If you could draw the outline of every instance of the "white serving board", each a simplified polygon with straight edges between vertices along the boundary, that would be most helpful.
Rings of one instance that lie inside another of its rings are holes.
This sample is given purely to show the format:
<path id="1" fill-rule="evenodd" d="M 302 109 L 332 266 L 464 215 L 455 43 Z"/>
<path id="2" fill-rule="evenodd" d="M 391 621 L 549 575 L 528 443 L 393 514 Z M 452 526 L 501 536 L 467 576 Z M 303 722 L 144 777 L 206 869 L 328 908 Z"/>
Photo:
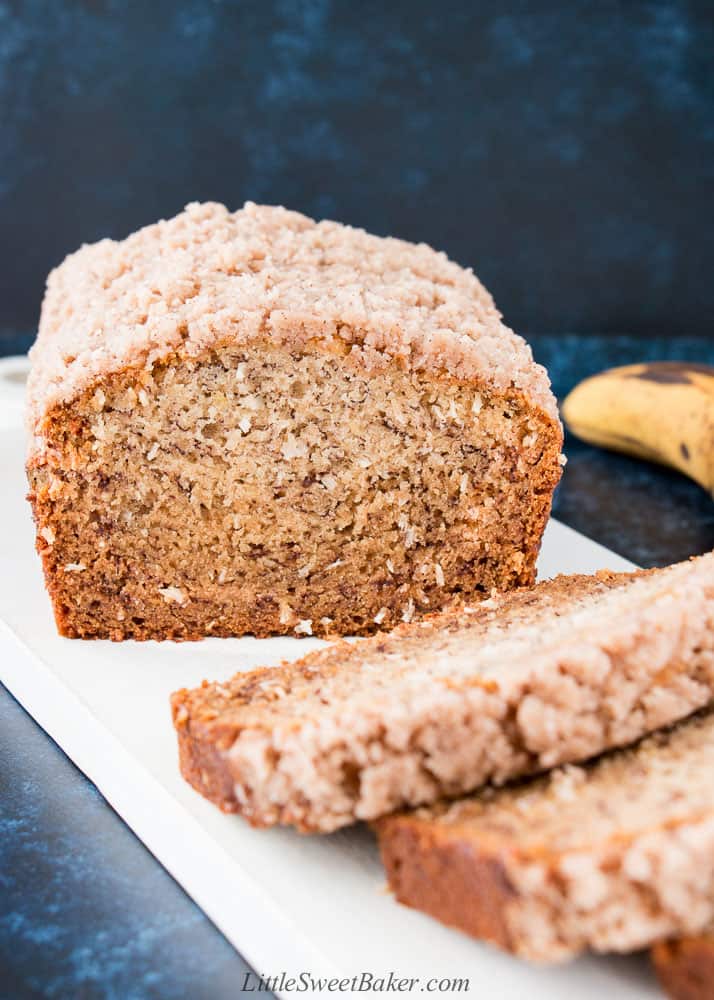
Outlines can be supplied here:
<path id="1" fill-rule="evenodd" d="M 458 976 L 470 980 L 469 996 L 507 1000 L 599 1000 L 611 993 L 625 1000 L 660 996 L 646 958 L 585 958 L 562 968 L 535 968 L 501 954 L 394 902 L 386 892 L 374 839 L 368 829 L 356 828 L 325 837 L 305 837 L 288 830 L 255 831 L 238 817 L 224 816 L 181 780 L 167 698 L 174 689 L 197 684 L 204 678 L 226 678 L 237 670 L 296 657 L 321 644 L 315 639 L 228 640 L 210 639 L 196 643 L 75 642 L 57 637 L 36 554 L 23 470 L 24 436 L 12 418 L 0 432 L 0 679 L 100 790 L 122 817 L 259 973 L 272 976 L 285 972 L 349 978 L 364 971 L 427 979 Z M 628 562 L 553 520 L 547 530 L 539 566 L 542 577 L 562 571 L 591 572 L 603 567 L 629 568 Z M 318 988 L 306 995 L 323 995 Z"/>

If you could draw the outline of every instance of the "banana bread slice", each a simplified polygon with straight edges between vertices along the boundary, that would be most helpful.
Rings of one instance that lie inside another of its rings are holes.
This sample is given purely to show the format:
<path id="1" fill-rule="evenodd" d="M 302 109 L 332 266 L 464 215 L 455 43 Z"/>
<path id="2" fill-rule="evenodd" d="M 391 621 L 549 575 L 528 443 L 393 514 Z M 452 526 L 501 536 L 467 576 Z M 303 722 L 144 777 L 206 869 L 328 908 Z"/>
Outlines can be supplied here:
<path id="1" fill-rule="evenodd" d="M 709 710 L 671 729 L 649 737 L 634 748 L 614 752 L 587 766 L 567 765 L 542 778 L 495 791 L 491 788 L 465 799 L 383 819 L 376 826 L 390 886 L 399 900 L 469 933 L 531 960 L 554 961 L 570 958 L 582 950 L 629 952 L 671 935 L 695 933 L 712 922 L 714 908 L 714 713 Z"/>
<path id="2" fill-rule="evenodd" d="M 655 969 L 662 985 L 668 995 L 675 1000 L 714 1000 L 714 935 L 711 931 L 700 935 L 661 942 L 652 949 L 652 957 Z"/>
<path id="3" fill-rule="evenodd" d="M 665 569 L 631 574 L 561 577 L 530 589 L 494 597 L 472 608 L 448 612 L 354 644 L 344 642 L 312 654 L 295 663 L 239 674 L 228 681 L 177 692 L 171 699 L 184 778 L 225 811 L 243 813 L 254 825 L 292 824 L 305 831 L 330 831 L 358 820 L 370 820 L 398 809 L 465 793 L 490 780 L 495 782 L 590 756 L 632 741 L 705 705 L 714 693 L 714 558 L 713 554 Z"/>
<path id="4" fill-rule="evenodd" d="M 117 242 L 106 240 L 73 254 L 49 277 L 29 383 L 31 445 L 27 466 L 39 548 L 59 630 L 64 636 L 151 639 L 252 634 L 364 634 L 443 607 L 458 594 L 469 600 L 534 581 L 535 561 L 561 467 L 562 431 L 547 376 L 524 341 L 504 326 L 489 294 L 472 274 L 433 250 L 275 208 L 249 204 L 237 213 L 206 203 Z"/>

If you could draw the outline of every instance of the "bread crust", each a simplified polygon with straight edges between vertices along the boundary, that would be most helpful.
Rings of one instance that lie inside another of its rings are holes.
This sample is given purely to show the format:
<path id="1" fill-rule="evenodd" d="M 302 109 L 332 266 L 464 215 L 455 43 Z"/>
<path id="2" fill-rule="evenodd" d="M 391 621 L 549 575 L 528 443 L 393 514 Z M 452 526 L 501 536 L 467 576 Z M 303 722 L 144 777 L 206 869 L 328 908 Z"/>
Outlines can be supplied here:
<path id="1" fill-rule="evenodd" d="M 667 995 L 674 1000 L 711 1000 L 714 995 L 714 936 L 710 934 L 680 939 L 657 943 L 652 950 L 652 960 L 659 979 Z"/>
<path id="2" fill-rule="evenodd" d="M 381 855 L 390 888 L 398 900 L 408 906 L 426 913 L 443 923 L 506 950 L 511 950 L 514 943 L 506 916 L 509 906 L 519 895 L 511 883 L 502 860 L 498 856 L 474 851 L 470 845 L 440 838 L 438 831 L 410 821 L 405 817 L 401 822 L 392 824 L 380 838 Z M 489 901 L 485 906 L 474 905 L 474 900 Z"/>
<path id="3" fill-rule="evenodd" d="M 191 735 L 187 728 L 178 728 L 179 765 L 182 774 L 189 783 L 226 813 L 236 813 L 238 806 L 234 792 L 234 782 L 228 770 L 222 765 L 221 752 L 216 745 Z"/>

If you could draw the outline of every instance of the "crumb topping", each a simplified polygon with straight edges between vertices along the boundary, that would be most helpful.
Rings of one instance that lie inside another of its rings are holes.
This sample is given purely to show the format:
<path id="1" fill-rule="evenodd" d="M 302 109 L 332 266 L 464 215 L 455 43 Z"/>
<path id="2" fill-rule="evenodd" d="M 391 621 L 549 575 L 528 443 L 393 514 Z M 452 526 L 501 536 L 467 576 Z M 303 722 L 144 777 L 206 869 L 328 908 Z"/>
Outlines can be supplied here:
<path id="1" fill-rule="evenodd" d="M 134 366 L 147 368 L 174 353 L 193 358 L 221 343 L 243 344 L 265 336 L 298 349 L 307 342 L 322 342 L 373 371 L 393 361 L 412 369 L 444 372 L 461 379 L 481 378 L 497 389 L 517 388 L 548 414 L 557 415 L 545 370 L 534 363 L 529 345 L 503 324 L 490 296 L 473 274 L 426 245 L 379 237 L 330 221 L 317 222 L 287 209 L 251 204 L 232 214 L 220 203 L 192 204 L 174 218 L 151 225 L 118 242 L 106 239 L 71 254 L 49 277 L 37 340 L 31 352 L 33 367 L 28 386 L 29 420 L 35 431 L 44 413 L 57 404 L 67 403 L 104 376 Z"/>

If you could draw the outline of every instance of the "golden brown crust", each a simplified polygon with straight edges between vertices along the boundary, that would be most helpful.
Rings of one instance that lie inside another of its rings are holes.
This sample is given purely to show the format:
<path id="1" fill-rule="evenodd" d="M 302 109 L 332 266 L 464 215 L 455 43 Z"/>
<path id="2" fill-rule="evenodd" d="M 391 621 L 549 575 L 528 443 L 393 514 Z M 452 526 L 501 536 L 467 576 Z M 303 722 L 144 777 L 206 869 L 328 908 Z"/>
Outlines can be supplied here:
<path id="1" fill-rule="evenodd" d="M 186 781 L 217 805 L 223 812 L 232 813 L 237 812 L 238 806 L 235 798 L 232 778 L 225 767 L 221 766 L 221 755 L 215 744 L 206 742 L 191 735 L 187 727 L 177 726 L 180 770 Z"/>
<path id="2" fill-rule="evenodd" d="M 714 996 L 714 935 L 704 935 L 657 943 L 651 952 L 653 963 L 659 979 L 666 993 L 674 1000 L 712 1000 Z"/>
<path id="3" fill-rule="evenodd" d="M 438 829 L 429 830 L 406 815 L 383 819 L 377 822 L 381 855 L 390 888 L 399 902 L 428 914 L 441 922 L 507 950 L 512 948 L 512 938 L 506 916 L 509 905 L 517 895 L 500 858 L 474 849 L 468 844 L 440 838 Z"/>

